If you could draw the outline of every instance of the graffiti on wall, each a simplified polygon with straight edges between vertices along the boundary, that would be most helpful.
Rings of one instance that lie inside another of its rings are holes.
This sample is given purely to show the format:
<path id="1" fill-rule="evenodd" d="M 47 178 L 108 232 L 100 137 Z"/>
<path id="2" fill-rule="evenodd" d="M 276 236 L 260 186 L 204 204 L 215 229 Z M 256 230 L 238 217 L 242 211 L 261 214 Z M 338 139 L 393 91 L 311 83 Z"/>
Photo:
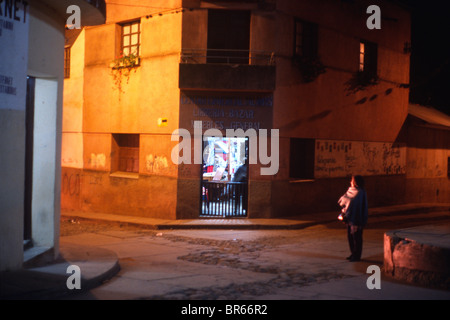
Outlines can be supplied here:
<path id="1" fill-rule="evenodd" d="M 343 141 L 327 140 L 316 140 L 315 153 L 315 178 L 324 178 L 345 177 L 353 174 L 368 175 L 397 175 L 406 173 L 406 145 L 398 143 L 376 142 Z"/>
<path id="2" fill-rule="evenodd" d="M 65 173 L 62 179 L 62 185 L 61 189 L 63 194 L 73 196 L 77 196 L 80 194 L 81 184 L 80 174 L 71 174 Z"/>
<path id="3" fill-rule="evenodd" d="M 151 154 L 150 154 L 146 156 L 146 161 L 145 163 L 146 171 L 152 173 L 160 173 L 169 167 L 169 163 L 166 157 L 162 156 L 158 156 Z"/>

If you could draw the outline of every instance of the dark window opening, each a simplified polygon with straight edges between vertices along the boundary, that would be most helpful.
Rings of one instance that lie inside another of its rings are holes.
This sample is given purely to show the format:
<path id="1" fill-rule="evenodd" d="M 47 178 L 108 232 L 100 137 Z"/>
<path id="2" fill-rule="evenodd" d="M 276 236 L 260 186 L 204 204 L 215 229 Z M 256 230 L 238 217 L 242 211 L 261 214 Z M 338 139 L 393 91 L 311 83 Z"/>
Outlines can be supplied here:
<path id="1" fill-rule="evenodd" d="M 318 54 L 318 25 L 314 23 L 302 21 L 303 20 L 295 19 L 294 40 L 294 56 L 299 57 L 310 59 L 317 58 Z"/>
<path id="2" fill-rule="evenodd" d="M 314 139 L 310 139 L 290 138 L 290 165 L 289 169 L 290 173 L 290 178 L 295 179 L 314 179 L 314 173 L 315 151 L 315 143 Z"/>
<path id="3" fill-rule="evenodd" d="M 111 167 L 113 172 L 118 171 L 122 172 L 126 172 L 139 173 L 139 145 L 140 139 L 138 134 L 113 134 L 112 145 L 112 160 Z"/>
<path id="4" fill-rule="evenodd" d="M 245 64 L 249 63 L 250 26 L 250 11 L 228 10 L 209 10 L 208 12 L 207 63 L 222 63 Z"/>

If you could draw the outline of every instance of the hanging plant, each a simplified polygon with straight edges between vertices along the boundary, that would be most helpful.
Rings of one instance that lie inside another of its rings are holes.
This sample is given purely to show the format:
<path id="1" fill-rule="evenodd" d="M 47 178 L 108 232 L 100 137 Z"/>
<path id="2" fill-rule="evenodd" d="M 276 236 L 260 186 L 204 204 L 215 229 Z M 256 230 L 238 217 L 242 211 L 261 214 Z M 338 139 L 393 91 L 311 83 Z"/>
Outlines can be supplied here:
<path id="1" fill-rule="evenodd" d="M 366 90 L 368 87 L 377 85 L 379 83 L 379 79 L 377 75 L 375 74 L 370 74 L 366 72 L 359 71 L 355 73 L 354 73 L 352 77 L 346 82 L 347 90 L 350 94 L 355 93 L 359 91 Z"/>
<path id="2" fill-rule="evenodd" d="M 128 55 L 122 54 L 113 61 L 110 65 L 111 69 L 112 67 L 111 74 L 112 74 L 115 86 L 119 90 L 120 94 L 124 92 L 122 87 L 123 81 L 125 78 L 127 85 L 132 71 L 136 72 L 136 68 L 139 66 L 140 60 L 139 56 L 132 53 Z"/>
<path id="3" fill-rule="evenodd" d="M 326 69 L 318 57 L 308 57 L 295 55 L 293 58 L 293 62 L 300 70 L 303 80 L 307 83 L 312 82 L 321 74 L 325 73 Z"/>

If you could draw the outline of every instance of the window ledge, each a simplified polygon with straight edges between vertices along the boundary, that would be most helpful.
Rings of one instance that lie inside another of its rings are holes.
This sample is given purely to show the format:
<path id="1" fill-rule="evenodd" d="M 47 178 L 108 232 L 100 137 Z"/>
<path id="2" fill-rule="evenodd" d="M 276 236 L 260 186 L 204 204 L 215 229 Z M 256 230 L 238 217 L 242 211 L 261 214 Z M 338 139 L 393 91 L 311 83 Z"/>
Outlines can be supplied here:
<path id="1" fill-rule="evenodd" d="M 139 173 L 131 172 L 130 172 L 117 171 L 110 174 L 110 177 L 120 178 L 133 179 L 139 179 Z"/>
<path id="2" fill-rule="evenodd" d="M 117 59 L 113 62 L 112 62 L 110 66 L 113 70 L 117 70 L 127 68 L 131 69 L 133 68 L 137 68 L 141 66 L 141 57 L 135 57 L 133 62 L 129 61 L 125 63 L 124 64 L 123 58 Z"/>
<path id="3" fill-rule="evenodd" d="M 295 180 L 290 180 L 289 183 L 302 183 L 315 182 L 315 179 L 293 179 Z"/>
<path id="4" fill-rule="evenodd" d="M 129 65 L 113 66 L 112 68 L 113 70 L 128 69 L 138 68 L 142 65 L 139 63 L 134 65 Z"/>

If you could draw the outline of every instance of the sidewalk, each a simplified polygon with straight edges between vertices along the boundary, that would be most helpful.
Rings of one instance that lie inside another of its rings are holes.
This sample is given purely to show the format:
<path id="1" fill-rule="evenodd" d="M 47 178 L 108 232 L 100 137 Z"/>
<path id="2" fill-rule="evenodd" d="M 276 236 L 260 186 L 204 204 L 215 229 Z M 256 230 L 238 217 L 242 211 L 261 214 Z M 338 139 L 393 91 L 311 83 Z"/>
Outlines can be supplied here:
<path id="1" fill-rule="evenodd" d="M 141 226 L 146 228 L 158 230 L 177 229 L 245 229 L 249 230 L 264 229 L 277 229 L 281 230 L 286 229 L 301 229 L 318 224 L 336 221 L 339 211 L 305 214 L 297 216 L 284 218 L 262 219 L 247 219 L 243 218 L 229 219 L 204 218 L 198 219 L 171 220 L 131 216 L 100 213 L 72 212 L 62 212 L 61 216 L 67 218 L 77 218 L 120 223 L 124 224 Z M 373 208 L 369 209 L 369 219 L 425 213 L 447 211 L 450 215 L 450 204 L 408 204 L 406 205 L 401 205 Z"/>
<path id="2" fill-rule="evenodd" d="M 105 281 L 113 277 L 120 269 L 117 256 L 114 252 L 99 248 L 69 245 L 60 245 L 60 258 L 49 265 L 27 268 L 17 271 L 0 273 L 0 299 L 11 299 L 15 300 L 26 299 L 49 299 L 62 298 L 72 292 L 67 287 L 66 282 L 72 273 L 66 273 L 69 265 L 78 265 L 83 271 L 81 282 L 82 290 L 88 290 L 100 285 Z M 336 221 L 337 213 L 333 212 L 311 214 L 281 219 L 213 219 L 171 220 L 104 214 L 66 212 L 61 214 L 63 218 L 73 218 L 97 220 L 140 226 L 144 228 L 157 230 L 178 229 L 219 229 L 278 230 L 300 229 L 318 224 Z M 400 218 L 404 215 L 412 215 L 424 220 L 424 224 L 428 224 L 429 213 L 441 212 L 432 219 L 448 217 L 450 208 L 450 204 L 436 205 L 408 205 L 374 208 L 369 211 L 370 219 L 374 220 L 387 218 L 391 219 Z"/>

